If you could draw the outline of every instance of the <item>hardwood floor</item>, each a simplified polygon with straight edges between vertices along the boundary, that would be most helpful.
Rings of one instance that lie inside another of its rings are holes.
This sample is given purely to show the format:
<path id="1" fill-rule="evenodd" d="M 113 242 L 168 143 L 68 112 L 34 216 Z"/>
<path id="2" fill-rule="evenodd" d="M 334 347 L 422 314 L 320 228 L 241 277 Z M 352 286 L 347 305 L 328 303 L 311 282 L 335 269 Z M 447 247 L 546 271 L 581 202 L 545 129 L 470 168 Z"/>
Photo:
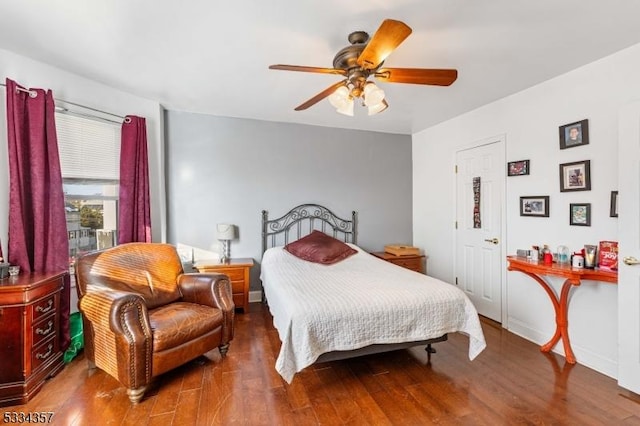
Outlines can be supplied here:
<path id="1" fill-rule="evenodd" d="M 468 338 L 458 334 L 450 335 L 448 341 L 435 345 L 438 351 L 428 364 L 425 350 L 419 348 L 315 365 L 296 375 L 291 385 L 287 385 L 275 371 L 274 366 L 280 343 L 267 308 L 260 304 L 252 304 L 250 313 L 237 315 L 236 336 L 225 359 L 221 359 L 217 350 L 163 376 L 137 406 L 130 405 L 126 392 L 115 380 L 99 370 L 88 371 L 83 355 L 75 359 L 57 376 L 47 382 L 41 391 L 27 405 L 0 408 L 0 413 L 46 411 L 53 412 L 52 423 L 58 425 L 211 425 L 215 424 L 264 425 L 402 425 L 453 424 L 491 425 L 504 424 L 544 424 L 583 425 L 640 424 L 640 397 L 618 387 L 615 380 L 582 366 L 565 364 L 563 356 L 541 354 L 537 346 L 504 330 L 489 320 L 482 320 L 488 348 L 473 361 L 468 360 Z"/>

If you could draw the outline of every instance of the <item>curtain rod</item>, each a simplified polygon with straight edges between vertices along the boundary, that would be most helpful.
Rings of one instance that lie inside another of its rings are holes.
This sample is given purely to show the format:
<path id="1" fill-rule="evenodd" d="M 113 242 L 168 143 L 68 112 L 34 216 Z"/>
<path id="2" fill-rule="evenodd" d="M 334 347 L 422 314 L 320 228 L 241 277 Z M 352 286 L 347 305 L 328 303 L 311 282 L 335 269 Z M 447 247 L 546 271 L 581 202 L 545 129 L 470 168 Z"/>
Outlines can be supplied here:
<path id="1" fill-rule="evenodd" d="M 125 123 L 130 123 L 131 121 L 130 117 L 125 117 L 115 114 L 94 108 L 72 102 L 62 99 L 58 98 L 57 101 L 76 106 L 82 108 L 108 115 L 124 120 Z M 33 98 L 37 96 L 37 93 L 33 91 L 19 87 L 17 87 L 17 90 L 27 93 Z M 91 117 L 100 118 L 89 114 L 84 114 L 78 113 L 78 115 L 82 115 L 87 117 Z M 65 112 L 73 112 L 65 108 L 61 107 L 56 107 Z M 0 85 L 6 88 L 6 84 L 0 82 Z M 105 120 L 109 121 L 115 122 L 111 120 Z"/>

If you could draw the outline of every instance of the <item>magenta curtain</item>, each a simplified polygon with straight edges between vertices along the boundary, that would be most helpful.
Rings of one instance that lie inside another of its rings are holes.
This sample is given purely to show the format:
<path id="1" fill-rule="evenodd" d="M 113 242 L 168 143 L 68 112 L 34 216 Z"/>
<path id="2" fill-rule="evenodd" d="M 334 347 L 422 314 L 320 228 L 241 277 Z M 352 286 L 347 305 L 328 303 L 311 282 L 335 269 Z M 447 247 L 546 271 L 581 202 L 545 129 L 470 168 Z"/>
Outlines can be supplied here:
<path id="1" fill-rule="evenodd" d="M 118 240 L 119 244 L 131 242 L 151 242 L 151 230 L 149 184 L 148 161 L 146 127 L 146 122 L 144 118 L 135 116 L 127 116 L 122 126 L 121 143 L 119 201 L 119 227 Z"/>
<path id="2" fill-rule="evenodd" d="M 21 273 L 39 273 L 69 271 L 68 242 L 62 180 L 54 116 L 54 101 L 52 91 L 40 89 L 29 89 L 30 93 L 17 90 L 21 86 L 7 78 L 7 117 L 10 189 L 9 200 L 9 220 L 8 261 L 21 267 Z M 67 273 L 64 280 L 64 286 L 61 297 L 61 343 L 63 352 L 70 344 L 69 324 L 70 306 L 70 279 Z"/>

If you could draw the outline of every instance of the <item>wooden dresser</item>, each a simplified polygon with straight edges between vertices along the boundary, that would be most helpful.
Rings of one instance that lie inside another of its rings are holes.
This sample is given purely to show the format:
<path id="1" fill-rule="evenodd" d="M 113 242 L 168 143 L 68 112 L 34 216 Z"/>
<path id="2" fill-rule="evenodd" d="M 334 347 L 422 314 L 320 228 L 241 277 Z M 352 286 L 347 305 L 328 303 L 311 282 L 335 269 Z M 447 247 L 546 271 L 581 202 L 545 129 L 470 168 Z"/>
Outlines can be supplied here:
<path id="1" fill-rule="evenodd" d="M 60 299 L 65 272 L 57 274 L 22 274 L 0 280 L 0 358 L 2 365 L 0 369 L 0 406 L 23 404 L 29 401 L 41 388 L 46 379 L 58 373 L 63 367 L 63 353 L 60 346 Z"/>
<path id="2" fill-rule="evenodd" d="M 225 262 L 213 261 L 201 261 L 192 266 L 200 272 L 213 272 L 222 273 L 228 276 L 232 285 L 233 298 L 236 308 L 242 308 L 244 313 L 248 312 L 249 304 L 250 270 L 254 263 L 252 258 L 232 258 Z"/>
<path id="3" fill-rule="evenodd" d="M 384 252 L 372 252 L 371 254 L 379 258 L 397 265 L 417 272 L 426 274 L 426 261 L 424 255 L 407 255 L 399 256 Z"/>

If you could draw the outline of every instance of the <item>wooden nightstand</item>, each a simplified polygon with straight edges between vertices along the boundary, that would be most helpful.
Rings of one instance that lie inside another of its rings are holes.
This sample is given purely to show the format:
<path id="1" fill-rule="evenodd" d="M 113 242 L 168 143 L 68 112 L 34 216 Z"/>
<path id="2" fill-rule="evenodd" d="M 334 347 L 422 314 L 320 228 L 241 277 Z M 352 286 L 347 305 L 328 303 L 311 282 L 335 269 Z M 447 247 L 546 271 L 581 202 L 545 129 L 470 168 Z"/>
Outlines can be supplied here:
<path id="1" fill-rule="evenodd" d="M 426 274 L 426 261 L 424 255 L 407 255 L 399 256 L 384 252 L 372 252 L 371 254 L 379 258 L 403 267 L 417 272 Z"/>
<path id="2" fill-rule="evenodd" d="M 242 308 L 244 313 L 247 313 L 249 309 L 249 301 L 248 303 L 250 280 L 250 270 L 254 263 L 253 259 L 249 258 L 233 258 L 226 262 L 221 262 L 213 260 L 200 261 L 192 266 L 200 272 L 214 272 L 226 274 L 229 278 L 231 282 L 234 303 L 237 308 Z"/>

